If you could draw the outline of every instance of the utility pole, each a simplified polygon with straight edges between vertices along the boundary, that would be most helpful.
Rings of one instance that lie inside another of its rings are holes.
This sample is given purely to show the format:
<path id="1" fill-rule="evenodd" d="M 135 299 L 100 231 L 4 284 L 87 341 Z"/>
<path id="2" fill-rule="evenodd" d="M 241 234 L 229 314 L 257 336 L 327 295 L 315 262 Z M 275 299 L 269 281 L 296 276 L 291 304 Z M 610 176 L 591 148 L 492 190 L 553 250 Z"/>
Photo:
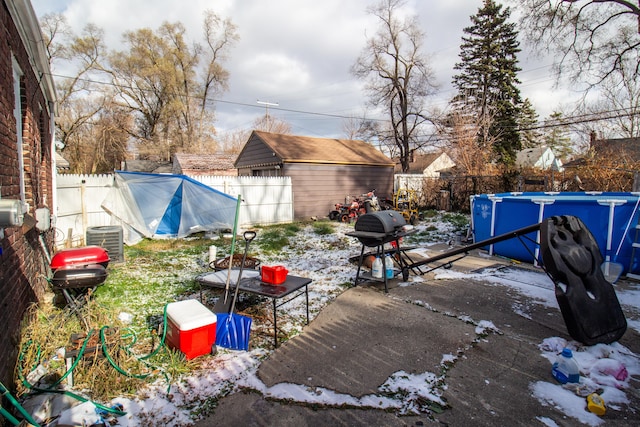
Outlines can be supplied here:
<path id="1" fill-rule="evenodd" d="M 267 125 L 270 131 L 270 124 L 269 111 L 268 113 L 269 106 L 279 106 L 279 103 L 274 103 L 266 101 L 263 101 L 257 100 L 257 104 L 260 104 L 265 106 L 265 114 Z"/>

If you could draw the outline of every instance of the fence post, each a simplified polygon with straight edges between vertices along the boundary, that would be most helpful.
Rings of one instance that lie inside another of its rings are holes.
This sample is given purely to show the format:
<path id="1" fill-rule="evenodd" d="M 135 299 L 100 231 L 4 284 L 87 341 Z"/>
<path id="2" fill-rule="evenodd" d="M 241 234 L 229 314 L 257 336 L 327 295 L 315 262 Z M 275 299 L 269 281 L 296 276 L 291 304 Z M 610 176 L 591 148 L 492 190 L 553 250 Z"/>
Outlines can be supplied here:
<path id="1" fill-rule="evenodd" d="M 85 244 L 84 243 L 84 237 L 86 232 L 87 226 L 87 213 L 85 195 L 86 185 L 86 181 L 83 179 L 81 182 L 81 204 L 82 226 L 82 235 L 80 239 L 81 245 Z"/>

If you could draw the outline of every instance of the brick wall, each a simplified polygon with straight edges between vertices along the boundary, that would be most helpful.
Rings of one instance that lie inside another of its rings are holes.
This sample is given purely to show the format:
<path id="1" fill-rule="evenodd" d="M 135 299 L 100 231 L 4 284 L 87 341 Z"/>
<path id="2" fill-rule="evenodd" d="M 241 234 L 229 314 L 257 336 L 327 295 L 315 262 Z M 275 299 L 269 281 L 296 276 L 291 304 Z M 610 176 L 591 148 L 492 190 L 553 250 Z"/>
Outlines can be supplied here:
<path id="1" fill-rule="evenodd" d="M 52 195 L 50 133 L 49 113 L 47 109 L 47 101 L 42 93 L 38 78 L 34 73 L 29 57 L 4 1 L 0 6 L 0 190 L 2 199 L 20 199 L 20 181 L 16 123 L 13 111 L 15 103 L 14 98 L 12 56 L 17 61 L 23 73 L 21 80 L 23 151 L 25 190 L 25 201 L 29 206 L 28 215 L 35 216 L 35 208 L 47 207 L 51 209 Z M 47 288 L 47 258 L 43 245 L 52 248 L 52 232 L 40 234 L 30 221 L 25 221 L 25 226 L 0 229 L 0 242 L 2 249 L 0 260 L 0 324 L 2 328 L 0 335 L 0 380 L 8 387 L 13 386 L 14 370 L 19 351 L 20 325 L 29 306 L 41 300 Z"/>

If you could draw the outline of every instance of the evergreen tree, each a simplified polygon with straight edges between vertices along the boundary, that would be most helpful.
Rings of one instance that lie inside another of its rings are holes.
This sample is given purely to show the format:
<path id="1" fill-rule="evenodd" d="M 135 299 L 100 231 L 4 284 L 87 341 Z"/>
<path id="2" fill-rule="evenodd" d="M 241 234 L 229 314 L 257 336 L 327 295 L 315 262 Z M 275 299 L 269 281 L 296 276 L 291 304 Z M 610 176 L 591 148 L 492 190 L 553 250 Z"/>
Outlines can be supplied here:
<path id="1" fill-rule="evenodd" d="M 533 148 L 543 144 L 542 132 L 540 131 L 538 121 L 539 116 L 528 98 L 523 101 L 519 123 L 521 143 L 523 149 L 528 148 Z"/>
<path id="2" fill-rule="evenodd" d="M 521 149 L 520 136 L 517 129 L 522 103 L 518 83 L 517 72 L 519 71 L 517 55 L 520 51 L 515 24 L 506 22 L 510 16 L 510 8 L 504 8 L 492 0 L 485 0 L 483 6 L 471 19 L 472 25 L 465 28 L 461 46 L 460 61 L 454 68 L 460 72 L 452 79 L 458 93 L 454 100 L 454 105 L 468 114 L 472 114 L 481 119 L 478 135 L 478 145 L 492 148 L 495 160 L 508 170 L 514 165 L 517 152 Z"/>
<path id="3" fill-rule="evenodd" d="M 545 133 L 543 138 L 544 144 L 552 150 L 556 157 L 557 157 L 563 161 L 570 159 L 573 153 L 572 142 L 569 136 L 568 126 L 566 124 L 562 124 L 563 114 L 555 110 L 544 123 L 546 124 Z"/>

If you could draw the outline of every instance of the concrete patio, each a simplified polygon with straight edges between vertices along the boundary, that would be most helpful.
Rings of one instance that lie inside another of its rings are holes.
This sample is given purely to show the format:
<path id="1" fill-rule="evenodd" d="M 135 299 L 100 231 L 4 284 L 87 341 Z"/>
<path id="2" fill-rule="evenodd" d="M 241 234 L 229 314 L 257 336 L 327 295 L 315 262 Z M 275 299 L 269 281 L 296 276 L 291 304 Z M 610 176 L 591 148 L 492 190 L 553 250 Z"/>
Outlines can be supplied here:
<path id="1" fill-rule="evenodd" d="M 395 372 L 444 374 L 442 398 L 448 403 L 445 408 L 434 406 L 428 413 L 404 416 L 385 410 L 310 405 L 281 399 L 270 400 L 255 392 L 233 394 L 220 400 L 215 412 L 196 425 L 293 426 L 341 425 L 345 426 L 440 425 L 462 426 L 547 425 L 540 420 L 551 420 L 560 426 L 584 425 L 553 407 L 543 405 L 531 395 L 530 384 L 540 381 L 554 381 L 550 373 L 550 362 L 542 356 L 539 346 L 545 338 L 558 336 L 570 340 L 560 311 L 536 304 L 530 304 L 526 317 L 513 310 L 514 303 L 526 303 L 523 296 L 508 287 L 467 279 L 431 280 L 433 273 L 426 273 L 423 283 L 402 287 L 394 280 L 387 295 L 379 284 L 366 284 L 349 289 L 330 304 L 296 337 L 283 344 L 260 365 L 258 375 L 266 386 L 289 383 L 324 389 L 357 397 L 379 393 L 378 387 Z M 632 378 L 627 394 L 631 402 L 618 410 L 610 410 L 601 418 L 607 425 L 638 425 L 640 415 L 632 408 L 640 408 L 639 380 Z M 509 262 L 477 253 L 454 264 L 454 270 L 469 272 Z M 636 331 L 629 328 L 620 343 L 636 354 L 640 353 L 640 340 Z M 498 331 L 477 335 L 476 326 L 482 320 L 491 321 Z M 444 369 L 442 361 L 445 354 L 455 355 L 456 361 Z M 637 287 L 638 283 L 620 281 L 617 286 Z M 529 269 L 524 265 L 512 265 L 508 268 Z"/>

